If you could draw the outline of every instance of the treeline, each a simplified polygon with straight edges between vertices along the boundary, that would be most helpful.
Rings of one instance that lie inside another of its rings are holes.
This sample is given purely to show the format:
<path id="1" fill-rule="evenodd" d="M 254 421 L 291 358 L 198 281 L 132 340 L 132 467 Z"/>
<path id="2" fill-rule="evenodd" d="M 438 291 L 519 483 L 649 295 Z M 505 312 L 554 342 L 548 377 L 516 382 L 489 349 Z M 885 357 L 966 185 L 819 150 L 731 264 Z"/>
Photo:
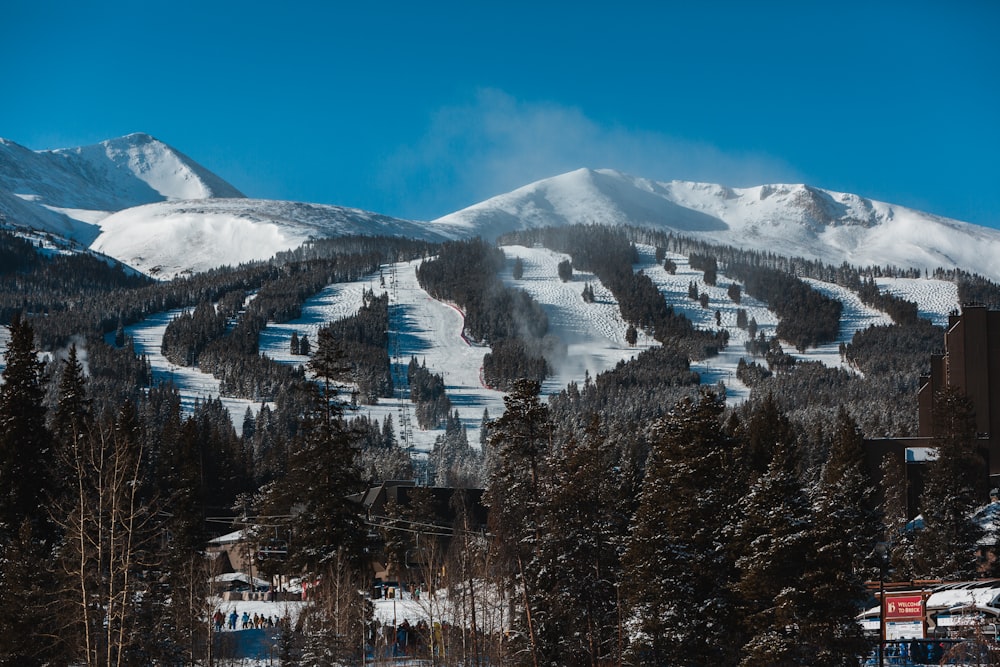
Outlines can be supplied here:
<path id="1" fill-rule="evenodd" d="M 769 308 L 780 318 L 775 334 L 783 340 L 792 342 L 799 351 L 836 340 L 840 330 L 840 318 L 843 306 L 841 302 L 821 294 L 796 277 L 778 270 L 730 262 L 725 268 L 726 275 L 741 281 L 747 294 L 767 303 Z"/>
<path id="2" fill-rule="evenodd" d="M 959 301 L 960 305 L 985 305 L 992 309 L 1000 309 L 1000 285 L 983 277 L 960 270 L 948 270 L 938 269 L 933 276 L 943 280 L 951 280 L 957 284 Z"/>
<path id="3" fill-rule="evenodd" d="M 741 415 L 727 415 L 717 397 L 706 392 L 667 407 L 662 418 L 633 425 L 647 434 L 649 450 L 625 456 L 608 439 L 601 417 L 581 415 L 586 424 L 570 440 L 554 433 L 551 411 L 536 396 L 537 388 L 524 383 L 505 399 L 507 413 L 491 423 L 484 467 L 490 472 L 486 493 L 492 539 L 488 552 L 495 579 L 515 600 L 509 652 L 526 656 L 527 664 L 673 664 L 680 655 L 691 664 L 810 664 L 819 652 L 831 657 L 831 664 L 852 664 L 870 647 L 854 617 L 868 596 L 863 581 L 873 571 L 868 557 L 879 535 L 879 518 L 865 506 L 869 493 L 861 466 L 860 435 L 845 413 L 819 483 L 806 485 L 799 476 L 799 452 L 794 428 L 772 402 Z M 620 618 L 629 618 L 636 631 L 621 635 Z"/>
<path id="4" fill-rule="evenodd" d="M 368 404 L 376 404 L 379 398 L 390 398 L 394 390 L 390 360 L 388 352 L 388 331 L 389 327 L 388 294 L 375 295 L 373 290 L 363 290 L 362 305 L 356 314 L 327 324 L 319 330 L 317 337 L 319 347 L 318 354 L 324 354 L 326 345 L 336 345 L 345 362 L 343 369 L 333 379 L 354 383 L 361 401 Z"/>
<path id="5" fill-rule="evenodd" d="M 419 426 L 423 429 L 435 428 L 449 415 L 451 408 L 451 403 L 446 393 L 443 378 L 440 374 L 430 372 L 424 364 L 418 363 L 416 357 L 412 357 L 408 365 L 407 374 L 411 402 L 415 403 L 415 415 Z"/>
<path id="6" fill-rule="evenodd" d="M 416 274 L 422 288 L 436 298 L 456 303 L 465 313 L 464 335 L 473 340 L 489 345 L 493 350 L 484 361 L 484 372 L 490 386 L 501 389 L 508 388 L 515 378 L 526 377 L 543 380 L 549 367 L 543 356 L 547 343 L 548 320 L 542 308 L 523 290 L 507 288 L 497 274 L 506 262 L 503 251 L 479 239 L 444 243 L 436 259 L 425 261 L 418 266 Z M 529 377 L 524 372 L 533 372 Z"/>
<path id="7" fill-rule="evenodd" d="M 698 331 L 683 314 L 674 311 L 649 277 L 640 272 L 633 272 L 633 265 L 639 260 L 636 247 L 620 227 L 580 226 L 550 227 L 513 233 L 502 238 L 502 242 L 529 245 L 539 243 L 553 250 L 569 254 L 576 270 L 593 272 L 613 294 L 618 302 L 622 317 L 625 321 L 646 332 L 659 342 L 679 347 L 692 359 L 703 359 L 715 354 L 727 344 L 728 338 L 725 332 Z"/>

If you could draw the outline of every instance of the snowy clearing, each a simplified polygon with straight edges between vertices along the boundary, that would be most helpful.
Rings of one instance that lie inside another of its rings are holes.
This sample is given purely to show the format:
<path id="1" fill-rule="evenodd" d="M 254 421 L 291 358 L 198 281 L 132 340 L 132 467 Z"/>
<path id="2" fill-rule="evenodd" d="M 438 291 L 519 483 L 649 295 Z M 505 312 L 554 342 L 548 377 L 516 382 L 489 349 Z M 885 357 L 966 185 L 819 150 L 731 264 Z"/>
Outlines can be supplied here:
<path id="1" fill-rule="evenodd" d="M 261 333 L 260 352 L 286 364 L 305 364 L 307 358 L 290 354 L 290 334 L 306 335 L 314 345 L 319 327 L 358 312 L 364 290 L 390 294 L 390 344 L 396 395 L 373 406 L 360 406 L 351 413 L 380 420 L 391 415 L 402 444 L 421 452 L 429 452 L 442 429 L 421 430 L 409 416 L 412 411 L 406 392 L 406 367 L 412 355 L 444 378 L 449 399 L 468 430 L 469 442 L 477 447 L 484 408 L 495 418 L 503 413 L 503 393 L 482 386 L 481 364 L 488 347 L 471 344 L 461 336 L 463 315 L 455 306 L 432 299 L 416 282 L 417 261 L 388 266 L 359 282 L 331 284 L 305 302 L 302 317 L 289 323 L 271 324 Z M 624 341 L 626 327 L 614 297 L 593 274 L 576 270 L 568 283 L 559 279 L 556 266 L 568 256 L 540 247 L 504 246 L 509 261 L 500 276 L 506 285 L 525 290 L 543 307 L 549 319 L 550 333 L 563 340 L 567 355 L 543 385 L 543 393 L 559 392 L 571 381 L 582 382 L 585 372 L 594 377 L 657 343 L 641 332 L 635 348 Z M 766 336 L 772 335 L 779 320 L 763 303 L 744 294 L 737 305 L 726 294 L 732 280 L 720 273 L 715 287 L 704 284 L 702 271 L 692 269 L 685 255 L 667 254 L 678 266 L 673 276 L 655 261 L 655 248 L 639 245 L 640 261 L 634 268 L 648 275 L 670 305 L 701 329 L 717 329 L 716 314 L 731 338 L 728 348 L 715 357 L 691 364 L 706 385 L 725 382 L 729 403 L 743 402 L 750 390 L 734 377 L 739 358 L 751 359 L 745 349 L 748 332 L 736 326 L 737 310 L 744 309 Z M 170 363 L 159 351 L 166 325 L 183 309 L 151 315 L 141 323 L 125 328 L 139 353 L 148 357 L 156 382 L 172 381 L 181 393 L 183 410 L 190 415 L 196 401 L 219 397 L 219 383 L 212 375 Z M 819 361 L 831 367 L 842 367 L 838 344 L 850 341 L 856 331 L 875 325 L 891 324 L 889 316 L 862 304 L 853 292 L 827 282 L 806 280 L 815 289 L 844 303 L 839 340 L 801 354 L 785 343 L 786 351 L 801 359 Z M 947 324 L 948 314 L 958 308 L 957 285 L 936 279 L 878 279 L 880 289 L 917 303 L 920 314 L 938 325 Z M 222 397 L 238 433 L 248 406 L 255 414 L 260 406 L 248 400 Z M 710 299 L 707 308 L 688 298 L 688 286 L 693 280 Z M 596 303 L 585 304 L 580 293 L 588 282 L 595 289 Z M 524 270 L 521 281 L 511 277 L 514 258 L 521 258 Z M 0 326 L 0 355 L 5 351 L 10 332 Z M 404 421 L 412 424 L 409 430 L 403 428 Z"/>
<path id="2" fill-rule="evenodd" d="M 198 368 L 177 366 L 164 357 L 161 351 L 162 339 L 166 328 L 171 320 L 190 309 L 179 309 L 151 315 L 140 323 L 125 328 L 125 335 L 132 338 L 136 353 L 148 357 L 155 384 L 171 382 L 177 387 L 181 397 L 181 408 L 185 414 L 192 414 L 196 401 L 204 401 L 210 398 L 219 398 L 231 415 L 237 434 L 241 434 L 244 416 L 248 407 L 256 414 L 260 406 L 249 400 L 220 396 L 219 381 L 211 374 L 202 372 Z M 108 336 L 113 339 L 113 333 Z"/>
<path id="3" fill-rule="evenodd" d="M 953 282 L 934 279 L 880 278 L 875 281 L 881 292 L 897 296 L 917 304 L 919 316 L 928 319 L 934 324 L 940 326 L 947 326 L 949 313 L 959 308 L 958 287 Z"/>

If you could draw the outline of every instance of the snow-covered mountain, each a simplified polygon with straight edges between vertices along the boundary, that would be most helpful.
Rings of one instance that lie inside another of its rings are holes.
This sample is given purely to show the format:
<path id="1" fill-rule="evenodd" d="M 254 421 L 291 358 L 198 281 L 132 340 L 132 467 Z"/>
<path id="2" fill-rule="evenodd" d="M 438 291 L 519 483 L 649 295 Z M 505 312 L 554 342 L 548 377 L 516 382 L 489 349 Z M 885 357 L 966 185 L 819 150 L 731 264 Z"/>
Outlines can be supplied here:
<path id="1" fill-rule="evenodd" d="M 334 206 L 270 200 L 244 199 L 205 199 L 154 203 L 127 209 L 103 219 L 101 223 L 102 233 L 92 245 L 92 249 L 113 257 L 149 275 L 167 278 L 217 267 L 270 258 L 277 252 L 297 247 L 311 238 L 326 238 L 351 235 L 384 235 L 443 241 L 446 237 L 424 225 L 361 210 Z"/>
<path id="2" fill-rule="evenodd" d="M 832 265 L 846 262 L 858 266 L 890 264 L 905 268 L 960 268 L 1000 281 L 1000 231 L 859 197 L 803 185 L 766 185 L 740 189 L 711 184 L 677 181 L 659 182 L 607 170 L 580 169 L 521 187 L 433 221 L 452 233 L 462 229 L 465 234 L 493 237 L 512 230 L 545 226 L 595 223 L 616 225 L 627 224 L 667 229 L 729 245 L 821 260 Z"/>
<path id="3" fill-rule="evenodd" d="M 389 234 L 436 240 L 474 236 L 493 238 L 507 231 L 543 226 L 593 223 L 655 227 L 730 245 L 859 266 L 890 264 L 906 268 L 960 268 L 1000 281 L 1000 231 L 846 194 L 803 185 L 763 185 L 745 189 L 682 181 L 658 182 L 609 170 L 582 169 L 533 183 L 430 222 L 414 222 L 343 207 L 252 199 L 173 148 L 145 134 L 134 134 L 87 147 L 37 152 L 0 139 L 0 212 L 9 224 L 32 227 L 67 237 L 152 275 L 167 277 L 266 258 L 309 239 L 354 234 Z"/>
<path id="4" fill-rule="evenodd" d="M 0 138 L 0 212 L 10 223 L 49 231 L 88 245 L 100 234 L 100 220 L 113 213 L 130 207 L 161 201 L 215 197 L 238 198 L 245 197 L 237 189 L 180 152 L 146 134 L 136 133 L 84 147 L 53 150 L 34 151 L 7 140 Z"/>

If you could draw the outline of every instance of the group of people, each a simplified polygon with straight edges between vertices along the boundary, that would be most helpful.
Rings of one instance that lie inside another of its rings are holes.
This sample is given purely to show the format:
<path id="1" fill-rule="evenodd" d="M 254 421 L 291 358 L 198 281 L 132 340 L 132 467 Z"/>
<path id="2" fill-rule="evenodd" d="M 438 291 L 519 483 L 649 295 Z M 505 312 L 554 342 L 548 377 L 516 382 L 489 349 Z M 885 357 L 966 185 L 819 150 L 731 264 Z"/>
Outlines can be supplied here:
<path id="1" fill-rule="evenodd" d="M 444 656 L 444 626 L 436 620 L 431 628 L 425 620 L 421 620 L 412 626 L 407 618 L 402 623 L 395 627 L 388 625 L 381 627 L 386 638 L 387 654 L 394 657 L 407 656 L 423 656 L 432 650 L 435 656 Z M 370 639 L 374 642 L 374 634 L 377 630 L 373 630 L 373 635 Z"/>
<path id="2" fill-rule="evenodd" d="M 265 616 L 261 614 L 255 613 L 251 617 L 248 612 L 244 611 L 241 618 L 235 608 L 226 616 L 221 609 L 217 609 L 212 618 L 216 632 L 221 632 L 224 625 L 230 630 L 236 630 L 239 622 L 242 630 L 251 629 L 274 628 L 281 620 L 271 616 Z"/>

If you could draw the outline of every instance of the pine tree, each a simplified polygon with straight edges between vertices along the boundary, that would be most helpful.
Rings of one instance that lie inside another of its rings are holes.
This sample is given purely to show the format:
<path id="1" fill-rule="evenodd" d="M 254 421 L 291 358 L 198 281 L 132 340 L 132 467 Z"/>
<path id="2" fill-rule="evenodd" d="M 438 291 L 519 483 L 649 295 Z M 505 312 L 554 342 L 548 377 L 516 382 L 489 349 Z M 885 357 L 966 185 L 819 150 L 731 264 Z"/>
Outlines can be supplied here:
<path id="1" fill-rule="evenodd" d="M 842 406 L 838 413 L 835 437 L 814 496 L 815 519 L 810 539 L 811 547 L 802 587 L 811 593 L 814 602 L 803 615 L 802 634 L 812 648 L 812 665 L 832 667 L 854 667 L 870 647 L 855 617 L 869 597 L 863 582 L 872 574 L 870 559 L 880 535 L 881 526 L 873 498 L 874 492 L 866 471 L 860 429 Z"/>
<path id="2" fill-rule="evenodd" d="M 557 267 L 558 276 L 562 282 L 567 282 L 572 278 L 573 272 L 573 266 L 571 261 L 569 259 L 560 261 Z"/>
<path id="3" fill-rule="evenodd" d="M 975 508 L 986 499 L 985 464 L 976 439 L 974 407 L 969 399 L 956 388 L 945 388 L 935 396 L 933 415 L 934 438 L 938 458 L 928 464 L 925 486 L 920 502 L 925 525 L 915 537 L 914 565 L 918 575 L 953 580 L 976 578 L 978 570 L 976 547 L 983 531 L 971 518 Z"/>
<path id="4" fill-rule="evenodd" d="M 532 580 L 532 606 L 538 634 L 539 660 L 547 664 L 599 665 L 612 663 L 619 655 L 617 583 L 621 574 L 620 551 L 627 524 L 618 508 L 616 491 L 621 488 L 620 471 L 615 470 L 613 449 L 607 445 L 595 420 L 588 428 L 581 444 L 571 441 L 552 456 L 548 464 L 540 511 L 540 537 L 536 554 L 528 567 Z"/>
<path id="5" fill-rule="evenodd" d="M 321 392 L 311 386 L 305 388 L 312 395 L 312 409 L 303 419 L 300 435 L 292 442 L 287 471 L 283 480 L 269 484 L 264 491 L 263 512 L 272 516 L 291 516 L 286 522 L 293 535 L 288 561 L 291 567 L 309 572 L 318 573 L 331 562 L 345 558 L 356 567 L 360 567 L 367 544 L 367 532 L 362 526 L 361 507 L 348 497 L 363 490 L 364 485 L 357 461 L 359 433 L 351 429 L 344 419 L 341 405 L 334 394 Z"/>
<path id="6" fill-rule="evenodd" d="M 45 583 L 53 579 L 48 567 L 58 534 L 46 508 L 55 491 L 50 473 L 52 440 L 45 421 L 43 378 L 43 364 L 38 360 L 32 326 L 22 317 L 15 317 L 10 326 L 10 335 L 0 389 L 0 610 L 0 664 L 19 665 L 39 665 L 59 655 L 62 646 L 51 623 L 47 608 L 52 601 L 51 587 Z"/>
<path id="7" fill-rule="evenodd" d="M 780 444 L 791 446 L 796 439 L 791 423 L 788 418 L 781 410 L 774 395 L 768 392 L 760 403 L 751 407 L 749 416 L 742 422 L 739 433 L 740 443 L 741 479 L 743 488 L 748 488 L 756 478 L 767 470 L 773 457 L 774 449 Z"/>
<path id="8" fill-rule="evenodd" d="M 516 380 L 510 394 L 504 397 L 505 414 L 490 424 L 489 447 L 495 457 L 483 501 L 490 508 L 489 523 L 494 540 L 493 548 L 500 565 L 518 584 L 523 617 L 516 619 L 518 627 L 523 627 L 529 653 L 537 665 L 538 644 L 531 616 L 531 592 L 526 570 L 529 560 L 533 557 L 538 537 L 538 503 L 540 487 L 540 468 L 549 445 L 550 427 L 547 407 L 539 399 L 540 384 L 534 380 Z"/>
<path id="9" fill-rule="evenodd" d="M 626 342 L 630 346 L 635 346 L 638 340 L 638 334 L 637 330 L 635 326 L 630 323 L 626 330 L 625 337 Z"/>
<path id="10" fill-rule="evenodd" d="M 512 270 L 512 276 L 514 280 L 521 280 L 523 276 L 523 271 L 524 267 L 522 258 L 518 257 L 515 258 Z"/>
<path id="11" fill-rule="evenodd" d="M 732 445 L 722 431 L 720 420 L 722 405 L 716 396 L 706 391 L 697 402 L 683 399 L 657 427 L 625 558 L 626 577 L 630 615 L 635 618 L 637 631 L 630 652 L 636 659 L 649 664 L 701 665 L 732 664 L 737 646 L 725 628 L 732 625 L 733 599 L 729 587 L 733 564 L 725 547 L 725 535 L 734 499 L 732 479 Z"/>
<path id="12" fill-rule="evenodd" d="M 734 587 L 740 597 L 742 634 L 746 641 L 742 647 L 740 665 L 750 667 L 759 665 L 794 666 L 810 663 L 812 650 L 802 624 L 815 600 L 805 584 L 813 521 L 810 504 L 797 475 L 797 462 L 793 444 L 777 442 L 768 470 L 758 478 L 737 506 L 742 514 L 729 547 L 736 549 L 739 578 Z"/>

